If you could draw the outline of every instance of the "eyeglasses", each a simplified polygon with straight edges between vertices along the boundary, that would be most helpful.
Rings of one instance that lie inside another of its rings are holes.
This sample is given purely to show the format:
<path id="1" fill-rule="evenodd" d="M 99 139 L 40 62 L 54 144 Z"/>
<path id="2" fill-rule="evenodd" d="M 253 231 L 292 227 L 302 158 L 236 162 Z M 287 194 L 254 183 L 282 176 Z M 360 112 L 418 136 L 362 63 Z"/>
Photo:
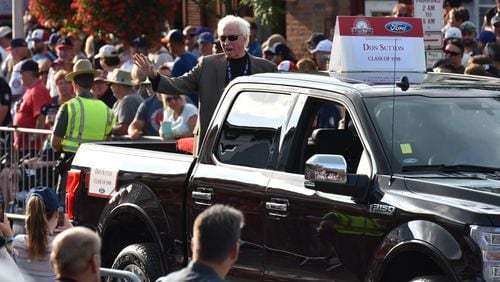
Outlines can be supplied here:
<path id="1" fill-rule="evenodd" d="M 179 99 L 181 97 L 175 96 L 170 96 L 172 97 L 168 97 L 165 99 L 169 102 L 171 102 L 171 101 Z"/>
<path id="2" fill-rule="evenodd" d="M 235 35 L 220 35 L 220 41 L 222 42 L 226 41 L 227 38 L 230 41 L 236 41 L 240 35 L 233 34 Z"/>
<path id="3" fill-rule="evenodd" d="M 444 50 L 444 53 L 445 55 L 456 56 L 460 55 L 460 53 L 448 50 Z"/>

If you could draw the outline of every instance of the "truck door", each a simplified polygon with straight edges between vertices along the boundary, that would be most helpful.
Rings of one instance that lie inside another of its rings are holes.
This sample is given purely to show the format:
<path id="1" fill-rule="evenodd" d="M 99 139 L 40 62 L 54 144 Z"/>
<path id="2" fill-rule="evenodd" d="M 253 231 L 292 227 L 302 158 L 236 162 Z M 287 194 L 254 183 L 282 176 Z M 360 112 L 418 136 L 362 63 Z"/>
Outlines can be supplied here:
<path id="1" fill-rule="evenodd" d="M 294 114 L 285 128 L 276 169 L 269 182 L 264 205 L 265 209 L 265 280 L 296 281 L 359 281 L 354 270 L 362 268 L 362 260 L 363 236 L 365 228 L 367 211 L 366 206 L 357 204 L 349 197 L 315 191 L 304 186 L 304 163 L 313 154 L 339 154 L 331 147 L 345 143 L 341 140 L 331 140 L 328 149 L 320 148 L 313 135 L 317 129 L 338 130 L 356 130 L 343 125 L 347 121 L 348 115 L 345 106 L 325 100 L 310 98 L 301 95 L 295 106 Z M 344 157 L 355 172 L 362 149 L 361 141 L 357 140 L 357 148 L 351 148 L 358 151 Z M 338 136 L 352 133 L 341 132 Z M 354 159 L 349 161 L 350 156 Z M 357 138 L 356 133 L 352 135 Z"/>
<path id="2" fill-rule="evenodd" d="M 263 279 L 264 239 L 264 209 L 265 191 L 272 171 L 268 169 L 271 157 L 274 150 L 276 136 L 280 134 L 283 121 L 286 117 L 290 107 L 291 95 L 260 92 L 243 92 L 235 94 L 234 103 L 226 109 L 222 105 L 222 111 L 228 111 L 228 115 L 220 122 L 221 126 L 218 137 L 206 137 L 207 142 L 212 142 L 213 151 L 209 152 L 203 151 L 200 161 L 193 174 L 188 191 L 188 218 L 189 238 L 192 238 L 192 225 L 196 216 L 210 205 L 219 204 L 226 204 L 239 209 L 244 213 L 245 223 L 242 233 L 239 258 L 229 274 L 227 279 L 237 281 L 254 281 Z M 234 100 L 225 96 L 225 101 Z"/>

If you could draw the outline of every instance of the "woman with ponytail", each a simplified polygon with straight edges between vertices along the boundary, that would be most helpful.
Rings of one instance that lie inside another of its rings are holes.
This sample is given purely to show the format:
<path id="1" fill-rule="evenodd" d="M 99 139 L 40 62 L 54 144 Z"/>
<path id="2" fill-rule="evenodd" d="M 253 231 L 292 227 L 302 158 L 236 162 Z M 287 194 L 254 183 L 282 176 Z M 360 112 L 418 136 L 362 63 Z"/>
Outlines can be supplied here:
<path id="1" fill-rule="evenodd" d="M 25 276 L 25 280 L 40 281 L 54 281 L 56 277 L 50 263 L 50 255 L 52 244 L 53 234 L 57 226 L 59 214 L 58 213 L 59 204 L 57 196 L 53 188 L 45 187 L 38 187 L 32 189 L 28 197 L 26 208 L 26 214 L 25 229 L 27 234 L 21 234 L 16 236 L 13 241 L 14 259 L 21 271 Z M 63 227 L 70 226 L 66 219 Z"/>

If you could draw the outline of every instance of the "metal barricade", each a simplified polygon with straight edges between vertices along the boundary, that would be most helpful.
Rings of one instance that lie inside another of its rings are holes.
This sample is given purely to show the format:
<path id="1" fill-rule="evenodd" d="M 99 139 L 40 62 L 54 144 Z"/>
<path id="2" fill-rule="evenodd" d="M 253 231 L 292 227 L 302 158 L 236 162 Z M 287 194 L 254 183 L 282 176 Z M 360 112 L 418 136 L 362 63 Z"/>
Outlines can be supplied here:
<path id="1" fill-rule="evenodd" d="M 24 209 L 26 195 L 31 188 L 39 186 L 45 186 L 55 188 L 57 183 L 57 176 L 54 174 L 53 169 L 57 158 L 50 144 L 50 130 L 33 129 L 10 127 L 0 127 L 0 186 L 8 212 L 16 213 Z"/>
<path id="2" fill-rule="evenodd" d="M 101 277 L 117 278 L 121 278 L 117 281 L 137 282 L 141 282 L 141 279 L 134 273 L 129 271 L 106 268 L 102 268 L 102 266 L 100 269 L 100 273 Z"/>

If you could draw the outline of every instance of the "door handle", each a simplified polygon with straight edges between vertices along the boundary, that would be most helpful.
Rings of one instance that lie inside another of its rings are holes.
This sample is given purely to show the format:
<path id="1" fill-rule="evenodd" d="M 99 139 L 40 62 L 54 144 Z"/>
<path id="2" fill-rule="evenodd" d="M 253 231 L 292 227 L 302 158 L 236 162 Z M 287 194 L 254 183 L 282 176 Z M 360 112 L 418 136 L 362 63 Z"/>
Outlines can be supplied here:
<path id="1" fill-rule="evenodd" d="M 192 198 L 195 199 L 206 201 L 211 201 L 212 199 L 212 193 L 210 192 L 205 192 L 193 191 L 192 194 Z"/>
<path id="2" fill-rule="evenodd" d="M 265 206 L 269 213 L 269 215 L 277 217 L 284 217 L 288 216 L 288 208 L 289 204 L 288 200 L 284 199 L 271 198 L 271 200 L 267 202 L 265 202 Z"/>
<path id="3" fill-rule="evenodd" d="M 272 202 L 266 202 L 266 209 L 276 211 L 282 212 L 286 212 L 287 210 L 287 204 L 283 204 Z"/>

